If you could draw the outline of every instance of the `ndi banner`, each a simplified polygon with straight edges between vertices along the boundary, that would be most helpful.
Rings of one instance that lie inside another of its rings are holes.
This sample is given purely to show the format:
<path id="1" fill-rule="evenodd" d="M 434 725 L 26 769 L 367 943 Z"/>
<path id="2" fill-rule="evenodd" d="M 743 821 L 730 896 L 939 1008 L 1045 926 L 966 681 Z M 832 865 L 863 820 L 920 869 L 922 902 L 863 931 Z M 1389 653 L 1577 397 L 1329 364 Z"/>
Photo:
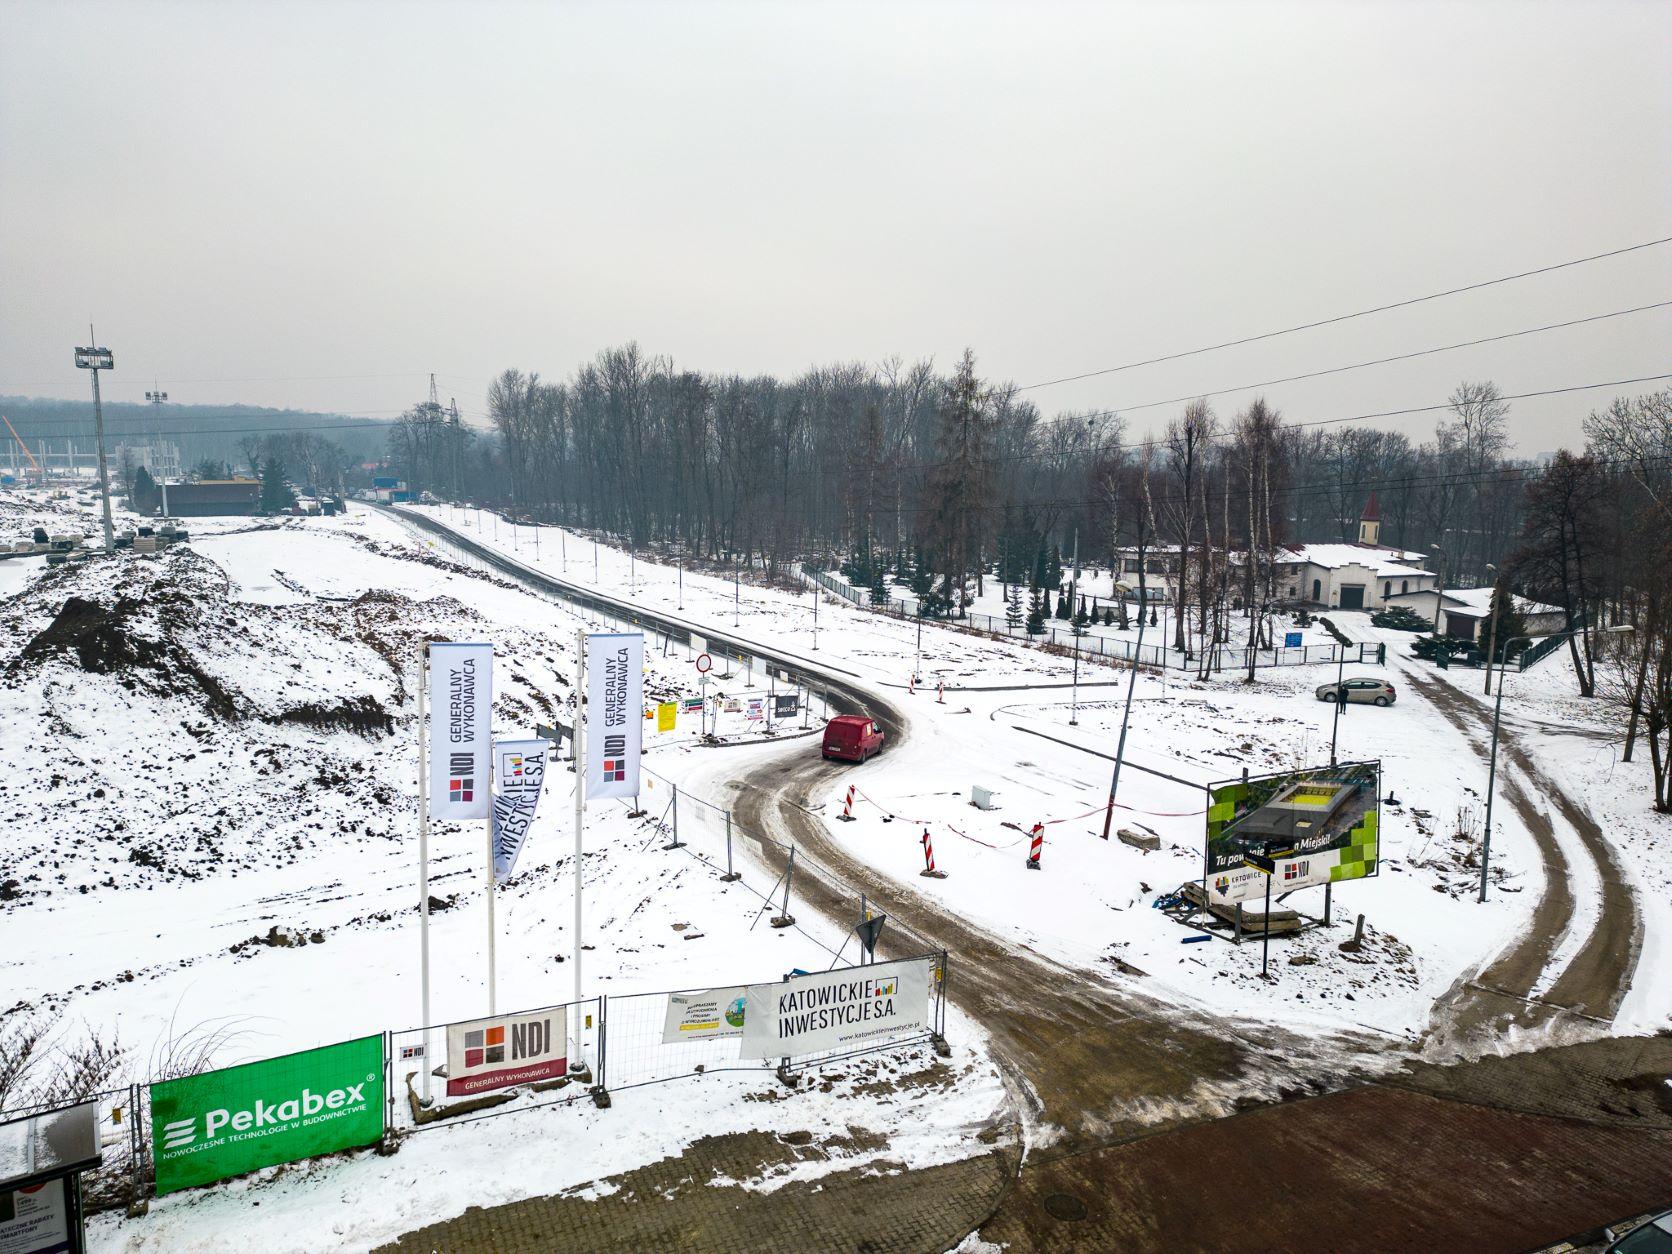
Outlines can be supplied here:
<path id="1" fill-rule="evenodd" d="M 493 805 L 495 881 L 503 882 L 512 875 L 536 813 L 543 782 L 548 744 L 543 738 L 495 742 L 495 775 L 498 792 Z"/>
<path id="2" fill-rule="evenodd" d="M 447 1031 L 448 1078 L 447 1095 L 462 1096 L 524 1083 L 564 1077 L 567 1067 L 566 1010 L 562 1007 L 530 1013 L 498 1016 L 451 1025 Z"/>
<path id="3" fill-rule="evenodd" d="M 150 1084 L 156 1189 L 158 1196 L 265 1167 L 377 1142 L 384 1132 L 383 1037 L 375 1035 L 278 1058 Z"/>
<path id="4" fill-rule="evenodd" d="M 429 802 L 431 819 L 452 821 L 488 818 L 491 810 L 488 781 L 491 731 L 493 647 L 491 643 L 434 643 L 430 644 L 430 679 Z"/>
<path id="5" fill-rule="evenodd" d="M 929 1030 L 929 993 L 933 960 L 925 958 L 903 962 L 866 966 L 799 977 L 783 983 L 748 985 L 741 1054 L 745 1058 L 793 1057 L 818 1052 L 857 1048 Z"/>
<path id="6" fill-rule="evenodd" d="M 664 1024 L 663 1044 L 671 1044 L 684 1040 L 703 1039 L 742 1035 L 746 1016 L 747 988 L 738 986 L 696 992 L 669 994 Z"/>
<path id="7" fill-rule="evenodd" d="M 643 718 L 643 633 L 593 633 L 586 636 L 587 699 L 586 720 L 586 800 L 636 796 L 640 790 L 640 759 Z"/>

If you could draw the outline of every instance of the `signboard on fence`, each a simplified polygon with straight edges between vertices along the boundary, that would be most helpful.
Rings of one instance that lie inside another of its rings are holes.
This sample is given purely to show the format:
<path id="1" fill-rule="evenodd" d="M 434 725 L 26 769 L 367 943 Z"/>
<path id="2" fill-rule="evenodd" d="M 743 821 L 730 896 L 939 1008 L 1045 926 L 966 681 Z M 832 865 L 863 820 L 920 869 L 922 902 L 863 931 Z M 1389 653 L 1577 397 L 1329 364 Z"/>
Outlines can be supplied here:
<path id="1" fill-rule="evenodd" d="M 685 1040 L 718 1038 L 742 1035 L 745 1021 L 747 989 L 743 985 L 689 993 L 669 994 L 663 1033 L 663 1044 L 670 1044 Z"/>
<path id="2" fill-rule="evenodd" d="M 878 1044 L 930 1029 L 931 958 L 812 974 L 781 983 L 748 985 L 741 1058 L 781 1058 Z"/>
<path id="3" fill-rule="evenodd" d="M 448 1096 L 466 1096 L 523 1083 L 555 1079 L 567 1074 L 567 1045 L 566 1008 L 560 1007 L 523 1014 L 502 1015 L 450 1025 L 447 1030 Z"/>
<path id="4" fill-rule="evenodd" d="M 586 801 L 636 796 L 640 790 L 640 759 L 643 718 L 643 633 L 591 633 L 586 636 Z"/>
<path id="5" fill-rule="evenodd" d="M 675 730 L 678 707 L 676 702 L 659 702 L 656 711 L 658 733 Z"/>
<path id="6" fill-rule="evenodd" d="M 490 808 L 489 781 L 493 664 L 493 646 L 488 643 L 434 643 L 429 644 L 430 671 L 429 684 L 430 722 L 428 752 L 430 818 L 438 820 L 457 821 L 489 818 Z"/>
<path id="7" fill-rule="evenodd" d="M 792 719 L 799 711 L 798 695 L 794 694 L 778 695 L 774 697 L 774 717 L 779 720 Z"/>
<path id="8" fill-rule="evenodd" d="M 1378 870 L 1380 763 L 1367 762 L 1296 771 L 1210 785 L 1205 854 L 1206 888 L 1213 902 L 1232 903 L 1266 893 L 1265 875 L 1245 864 L 1249 852 L 1275 857 L 1271 888 L 1278 894 L 1310 885 L 1375 876 Z"/>
<path id="9" fill-rule="evenodd" d="M 156 1189 L 158 1196 L 266 1167 L 377 1142 L 383 1136 L 385 1115 L 383 1037 L 375 1035 L 276 1058 L 150 1084 Z"/>
<path id="10" fill-rule="evenodd" d="M 764 716 L 765 698 L 757 696 L 752 696 L 747 699 L 747 707 L 745 713 L 746 721 L 760 721 Z"/>
<path id="11" fill-rule="evenodd" d="M 1290 649 L 1303 647 L 1303 637 L 1301 632 L 1297 631 L 1287 631 L 1285 635 L 1284 647 Z"/>

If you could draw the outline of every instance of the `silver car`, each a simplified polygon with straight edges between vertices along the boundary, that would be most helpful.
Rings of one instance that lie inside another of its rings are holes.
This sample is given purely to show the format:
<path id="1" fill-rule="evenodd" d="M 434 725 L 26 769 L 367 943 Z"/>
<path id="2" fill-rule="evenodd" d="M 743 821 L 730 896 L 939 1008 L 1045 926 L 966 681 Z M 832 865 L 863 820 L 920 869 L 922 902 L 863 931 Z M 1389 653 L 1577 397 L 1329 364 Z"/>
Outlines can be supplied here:
<path id="1" fill-rule="evenodd" d="M 1365 703 L 1385 707 L 1397 701 L 1394 686 L 1384 680 L 1360 677 L 1347 679 L 1338 684 L 1333 682 L 1316 688 L 1317 700 L 1334 702 L 1338 700 L 1337 693 L 1338 687 L 1345 691 L 1346 701 L 1350 703 Z"/>

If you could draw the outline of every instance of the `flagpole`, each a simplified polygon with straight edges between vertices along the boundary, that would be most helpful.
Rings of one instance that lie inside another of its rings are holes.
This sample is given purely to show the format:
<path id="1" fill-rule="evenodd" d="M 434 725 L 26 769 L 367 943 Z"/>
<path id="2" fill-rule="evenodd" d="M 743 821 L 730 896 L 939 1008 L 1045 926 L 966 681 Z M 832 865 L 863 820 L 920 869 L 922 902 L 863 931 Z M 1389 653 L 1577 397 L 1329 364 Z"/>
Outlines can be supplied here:
<path id="1" fill-rule="evenodd" d="M 490 705 L 487 715 L 488 762 L 487 790 L 488 811 L 485 823 L 487 855 L 487 975 L 489 1016 L 496 1015 L 496 955 L 494 837 L 493 828 L 494 782 L 496 765 L 491 723 L 492 713 Z"/>
<path id="2" fill-rule="evenodd" d="M 573 737 L 575 766 L 574 885 L 574 935 L 573 940 L 574 1000 L 576 1004 L 570 1018 L 573 1035 L 571 1060 L 582 1068 L 585 1064 L 581 1032 L 581 1011 L 578 1004 L 582 999 L 582 925 L 583 919 L 582 874 L 585 781 L 586 764 L 584 754 L 585 722 L 585 662 L 586 634 L 584 629 L 577 629 L 576 702 Z"/>
<path id="3" fill-rule="evenodd" d="M 432 1103 L 431 1088 L 431 1065 L 428 1055 L 430 1006 L 428 847 L 429 822 L 428 805 L 428 771 L 427 692 L 429 680 L 429 644 L 425 641 L 420 647 L 420 659 L 418 693 L 420 831 L 419 835 L 421 947 L 421 1020 L 424 1030 L 424 1051 L 420 1064 L 423 1081 L 422 1105 L 427 1107 Z"/>

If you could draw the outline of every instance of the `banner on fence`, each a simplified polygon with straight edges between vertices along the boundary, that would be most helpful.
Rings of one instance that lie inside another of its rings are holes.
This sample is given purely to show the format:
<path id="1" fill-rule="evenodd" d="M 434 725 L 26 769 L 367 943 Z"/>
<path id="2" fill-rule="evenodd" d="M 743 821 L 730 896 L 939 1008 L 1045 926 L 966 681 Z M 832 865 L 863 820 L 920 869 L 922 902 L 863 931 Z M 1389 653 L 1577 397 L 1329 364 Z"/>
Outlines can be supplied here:
<path id="1" fill-rule="evenodd" d="M 700 696 L 684 697 L 683 704 L 683 709 L 685 713 L 703 713 L 705 704 L 704 698 Z"/>
<path id="2" fill-rule="evenodd" d="M 429 645 L 430 662 L 429 805 L 431 819 L 455 821 L 489 818 L 490 797 L 488 784 L 492 702 L 493 646 L 489 643 L 433 643 Z"/>
<path id="3" fill-rule="evenodd" d="M 736 697 L 725 697 L 723 700 L 723 711 L 726 713 L 737 713 L 741 712 L 743 707 L 741 699 Z"/>
<path id="4" fill-rule="evenodd" d="M 774 698 L 774 717 L 781 720 L 793 718 L 799 711 L 798 695 L 794 694 L 779 695 Z"/>
<path id="5" fill-rule="evenodd" d="M 662 732 L 675 730 L 678 708 L 677 702 L 660 702 L 657 707 L 657 731 Z"/>
<path id="6" fill-rule="evenodd" d="M 565 1007 L 524 1014 L 502 1015 L 450 1025 L 447 1031 L 448 1076 L 447 1095 L 464 1096 L 525 1083 L 564 1077 L 567 1070 L 567 1032 Z"/>
<path id="7" fill-rule="evenodd" d="M 590 801 L 635 796 L 640 790 L 640 760 L 643 719 L 643 633 L 591 633 L 586 636 L 587 699 L 586 722 L 586 799 Z"/>
<path id="8" fill-rule="evenodd" d="M 377 1142 L 384 1133 L 383 1036 L 375 1035 L 272 1059 L 150 1084 L 156 1189 L 158 1196 L 265 1167 Z"/>
<path id="9" fill-rule="evenodd" d="M 930 1022 L 929 998 L 932 960 L 928 958 L 814 974 L 780 983 L 748 985 L 741 1057 L 748 1058 L 792 1057 L 816 1052 L 857 1048 L 928 1030 Z"/>
<path id="10" fill-rule="evenodd" d="M 757 696 L 748 697 L 745 715 L 747 721 L 759 721 L 764 717 L 765 707 L 765 698 Z"/>
<path id="11" fill-rule="evenodd" d="M 663 1044 L 671 1044 L 683 1040 L 704 1039 L 742 1035 L 746 1011 L 746 986 L 737 986 L 692 993 L 669 994 L 663 1033 Z"/>
<path id="12" fill-rule="evenodd" d="M 512 875 L 536 813 L 543 782 L 548 741 L 540 739 L 495 742 L 497 795 L 494 800 L 493 818 L 494 836 L 494 872 L 497 881 L 502 882 Z"/>

